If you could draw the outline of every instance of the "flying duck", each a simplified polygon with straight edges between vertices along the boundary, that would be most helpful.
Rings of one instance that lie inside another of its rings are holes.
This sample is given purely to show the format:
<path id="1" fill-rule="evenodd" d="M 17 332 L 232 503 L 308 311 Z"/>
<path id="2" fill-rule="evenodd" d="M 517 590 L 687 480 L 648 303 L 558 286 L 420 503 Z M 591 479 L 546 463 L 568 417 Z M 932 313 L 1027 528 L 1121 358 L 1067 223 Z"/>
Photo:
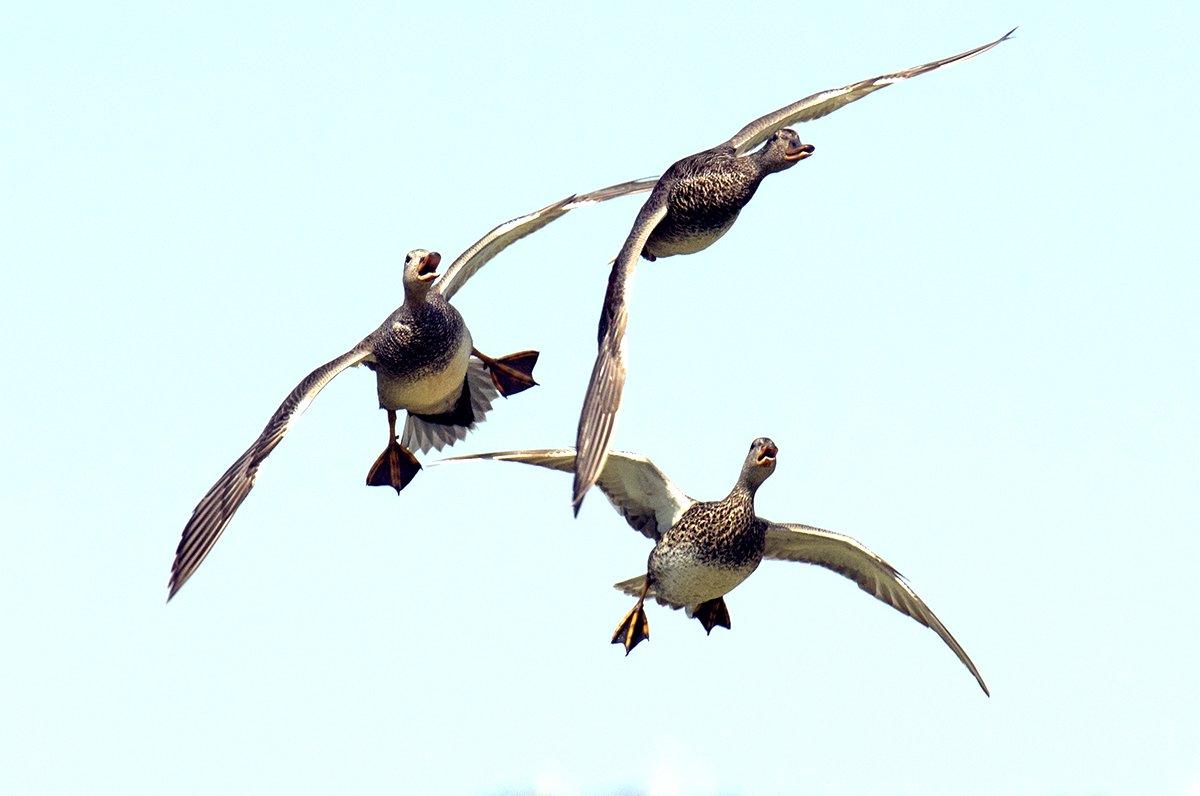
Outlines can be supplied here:
<path id="1" fill-rule="evenodd" d="M 724 597 L 753 573 L 764 558 L 803 562 L 828 568 L 856 582 L 860 588 L 937 633 L 975 678 L 985 694 L 990 694 L 983 678 L 960 644 L 893 566 L 853 538 L 803 524 L 773 522 L 756 516 L 754 505 L 755 492 L 774 473 L 779 449 L 769 437 L 754 439 L 731 492 L 721 500 L 704 502 L 687 497 L 650 459 L 637 455 L 612 451 L 596 483 L 629 525 L 656 543 L 648 557 L 646 574 L 614 584 L 615 588 L 638 599 L 613 632 L 612 643 L 623 645 L 627 654 L 639 643 L 650 638 L 644 606 L 646 597 L 696 618 L 710 634 L 713 627 L 732 627 Z M 445 461 L 479 459 L 517 462 L 567 472 L 574 470 L 576 455 L 572 449 L 544 449 L 487 453 L 450 458 Z"/>
<path id="2" fill-rule="evenodd" d="M 568 197 L 496 227 L 460 255 L 438 279 L 439 253 L 418 249 L 409 252 L 403 270 L 404 302 L 378 328 L 345 353 L 315 369 L 294 388 L 275 411 L 259 436 L 216 482 L 196 506 L 183 531 L 172 566 L 168 600 L 176 594 L 198 568 L 252 488 L 260 466 L 315 397 L 334 377 L 352 366 L 365 365 L 376 373 L 379 406 L 386 410 L 389 429 L 387 446 L 371 467 L 366 478 L 368 485 L 393 487 L 399 493 L 422 468 L 410 449 L 422 452 L 451 445 L 482 420 L 497 395 L 512 396 L 537 384 L 531 375 L 539 353 L 523 351 L 496 359 L 479 352 L 461 316 L 448 301 L 483 265 L 508 246 L 580 206 L 650 189 L 655 181 L 650 179 L 622 183 L 581 196 Z M 396 422 L 399 410 L 408 411 L 402 438 L 397 441 Z"/>
<path id="3" fill-rule="evenodd" d="M 947 58 L 812 95 L 749 123 L 726 142 L 677 161 L 661 176 L 637 216 L 632 229 L 612 266 L 598 330 L 598 351 L 579 420 L 576 447 L 579 452 L 575 473 L 572 501 L 576 515 L 585 496 L 603 468 L 626 375 L 623 340 L 627 321 L 628 285 L 639 256 L 651 261 L 661 257 L 695 253 L 708 247 L 728 231 L 767 175 L 790 168 L 814 153 L 814 146 L 803 143 L 788 125 L 820 118 L 883 87 L 986 52 L 1011 36 L 1015 28 L 998 40 Z"/>

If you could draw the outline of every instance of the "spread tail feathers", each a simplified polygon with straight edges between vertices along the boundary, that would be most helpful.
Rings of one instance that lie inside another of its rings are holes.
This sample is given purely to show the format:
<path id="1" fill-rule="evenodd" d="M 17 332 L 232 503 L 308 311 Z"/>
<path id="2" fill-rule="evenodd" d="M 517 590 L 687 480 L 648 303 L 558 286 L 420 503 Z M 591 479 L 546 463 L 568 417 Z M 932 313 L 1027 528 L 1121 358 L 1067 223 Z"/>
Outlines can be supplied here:
<path id="1" fill-rule="evenodd" d="M 485 365 L 474 357 L 469 361 L 466 378 L 466 385 L 474 421 L 468 425 L 438 423 L 428 418 L 408 414 L 400 443 L 411 450 L 422 452 L 432 449 L 439 450 L 464 438 L 470 429 L 484 420 L 494 401 L 499 394 Z"/>

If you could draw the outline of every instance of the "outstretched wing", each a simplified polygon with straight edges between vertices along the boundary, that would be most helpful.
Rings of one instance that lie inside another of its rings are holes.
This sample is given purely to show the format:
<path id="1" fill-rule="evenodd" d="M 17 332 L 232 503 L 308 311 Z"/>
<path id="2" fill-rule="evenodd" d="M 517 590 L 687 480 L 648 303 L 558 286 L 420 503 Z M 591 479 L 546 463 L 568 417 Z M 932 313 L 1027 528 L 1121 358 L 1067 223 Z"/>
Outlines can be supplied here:
<path id="1" fill-rule="evenodd" d="M 621 183 L 580 196 L 572 195 L 533 212 L 508 221 L 494 228 L 460 255 L 441 276 L 435 286 L 448 300 L 485 264 L 514 242 L 538 230 L 576 208 L 605 201 L 621 196 L 650 190 L 657 183 L 657 177 Z"/>
<path id="2" fill-rule="evenodd" d="M 936 632 L 974 676 L 985 694 L 990 694 L 982 676 L 965 651 L 941 622 L 892 565 L 851 537 L 801 524 L 770 523 L 767 530 L 764 557 L 809 563 L 830 569 L 856 582 L 863 590 Z"/>
<path id="3" fill-rule="evenodd" d="M 598 352 L 585 397 L 578 428 L 576 445 L 577 453 L 572 502 L 576 515 L 587 491 L 595 484 L 604 465 L 625 378 L 624 351 L 624 334 L 627 323 L 627 291 L 632 272 L 651 234 L 666 215 L 668 208 L 668 196 L 665 190 L 654 193 L 642 207 L 633 227 L 612 267 L 599 325 Z"/>
<path id="4" fill-rule="evenodd" d="M 959 54 L 897 72 L 868 79 L 839 88 L 820 92 L 752 121 L 730 139 L 724 146 L 732 146 L 737 154 L 743 154 L 757 146 L 778 130 L 795 123 L 805 122 L 822 117 L 883 87 L 923 74 L 952 63 L 968 59 L 989 50 L 1012 36 L 1015 28 L 997 40 Z"/>
<path id="5" fill-rule="evenodd" d="M 305 411 L 315 396 L 338 374 L 368 357 L 370 352 L 364 348 L 356 348 L 314 370 L 295 387 L 274 413 L 257 439 L 215 483 L 197 505 L 185 527 L 175 555 L 169 586 L 168 601 L 174 596 L 200 565 L 252 488 L 259 466 L 283 438 L 296 418 Z"/>
<path id="6" fill-rule="evenodd" d="M 654 463 L 644 456 L 614 451 L 608 457 L 596 483 L 615 508 L 634 529 L 656 542 L 665 531 L 672 527 L 695 501 L 683 493 Z M 448 458 L 442 461 L 455 461 L 477 459 L 518 462 L 566 472 L 573 472 L 575 460 L 575 450 L 568 449 L 535 449 L 485 453 Z"/>

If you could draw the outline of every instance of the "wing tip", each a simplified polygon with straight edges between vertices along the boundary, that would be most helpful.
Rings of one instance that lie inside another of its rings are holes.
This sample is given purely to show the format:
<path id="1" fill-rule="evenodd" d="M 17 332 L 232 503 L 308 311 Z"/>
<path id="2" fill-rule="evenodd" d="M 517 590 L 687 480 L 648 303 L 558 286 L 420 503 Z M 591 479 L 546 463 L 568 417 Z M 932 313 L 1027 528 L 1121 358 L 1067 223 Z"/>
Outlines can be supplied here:
<path id="1" fill-rule="evenodd" d="M 471 454 L 464 454 L 456 456 L 445 457 L 430 464 L 438 464 L 450 462 L 475 460 L 488 461 L 511 461 L 522 462 L 522 457 L 534 454 L 546 452 L 539 449 L 510 449 L 512 450 L 493 451 Z M 552 448 L 546 451 L 553 452 Z"/>
<path id="2" fill-rule="evenodd" d="M 573 516 L 577 518 L 587 493 L 598 481 L 600 468 L 595 468 L 595 473 L 581 471 L 579 467 L 581 457 L 576 453 L 572 491 L 572 502 Z"/>
<path id="3" fill-rule="evenodd" d="M 444 464 L 476 460 L 490 460 L 495 458 L 494 454 L 466 454 L 454 456 L 449 456 L 434 460 L 424 463 L 428 466 L 439 466 Z"/>
<path id="4" fill-rule="evenodd" d="M 571 502 L 573 513 L 573 517 L 577 518 L 580 512 L 583 501 L 590 486 L 580 489 L 580 478 L 577 470 L 575 477 L 575 481 L 573 485 L 572 498 Z"/>
<path id="5" fill-rule="evenodd" d="M 168 594 L 165 603 L 169 604 L 178 593 L 187 580 L 187 576 L 180 578 L 178 571 L 173 571 L 168 584 Z"/>

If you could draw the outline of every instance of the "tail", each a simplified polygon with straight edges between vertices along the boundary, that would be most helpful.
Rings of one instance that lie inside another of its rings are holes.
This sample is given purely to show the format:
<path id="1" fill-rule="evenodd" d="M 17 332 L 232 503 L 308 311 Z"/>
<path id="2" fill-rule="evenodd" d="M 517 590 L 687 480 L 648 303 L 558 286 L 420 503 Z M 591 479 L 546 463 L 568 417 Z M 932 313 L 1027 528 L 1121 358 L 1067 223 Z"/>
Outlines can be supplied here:
<path id="1" fill-rule="evenodd" d="M 614 588 L 632 597 L 641 597 L 646 584 L 647 575 L 642 575 L 637 577 L 614 584 Z M 653 588 L 647 594 L 647 596 L 653 596 Z"/>
<path id="2" fill-rule="evenodd" d="M 647 576 L 643 575 L 614 584 L 614 588 L 632 597 L 640 597 L 645 586 Z M 655 587 L 652 585 L 646 593 L 647 598 L 652 598 L 659 605 L 676 610 L 684 609 L 689 617 L 693 616 L 694 607 L 673 603 L 665 600 L 656 593 Z"/>
<path id="3" fill-rule="evenodd" d="M 470 413 L 471 422 L 464 424 L 462 420 L 447 422 L 444 417 L 440 420 L 433 417 L 408 414 L 400 443 L 408 448 L 424 453 L 431 449 L 439 450 L 464 438 L 475 425 L 483 421 L 499 393 L 486 366 L 476 358 L 470 358 L 468 365 L 464 392 Z"/>

